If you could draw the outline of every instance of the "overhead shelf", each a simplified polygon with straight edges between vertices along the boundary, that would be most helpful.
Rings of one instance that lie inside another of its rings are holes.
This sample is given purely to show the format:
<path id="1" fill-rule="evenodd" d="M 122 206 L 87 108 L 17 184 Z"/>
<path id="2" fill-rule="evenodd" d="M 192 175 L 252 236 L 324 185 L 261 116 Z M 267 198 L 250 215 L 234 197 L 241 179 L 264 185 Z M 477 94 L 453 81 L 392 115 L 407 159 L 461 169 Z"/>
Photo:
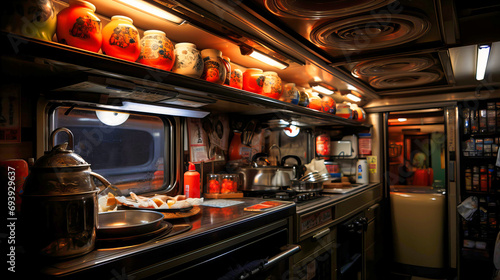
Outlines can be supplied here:
<path id="1" fill-rule="evenodd" d="M 27 75 L 35 76 L 39 73 L 45 80 L 42 90 L 52 99 L 63 100 L 85 101 L 105 105 L 120 105 L 120 101 L 126 100 L 141 103 L 145 103 L 180 108 L 194 108 L 244 114 L 274 114 L 278 117 L 294 121 L 303 125 L 331 125 L 368 126 L 359 122 L 285 102 L 242 90 L 209 82 L 131 62 L 53 42 L 45 41 L 8 33 L 2 33 L 2 44 L 9 47 L 2 55 L 3 75 L 15 75 L 16 70 Z M 31 66 L 29 70 L 22 66 L 20 62 L 27 63 Z"/>

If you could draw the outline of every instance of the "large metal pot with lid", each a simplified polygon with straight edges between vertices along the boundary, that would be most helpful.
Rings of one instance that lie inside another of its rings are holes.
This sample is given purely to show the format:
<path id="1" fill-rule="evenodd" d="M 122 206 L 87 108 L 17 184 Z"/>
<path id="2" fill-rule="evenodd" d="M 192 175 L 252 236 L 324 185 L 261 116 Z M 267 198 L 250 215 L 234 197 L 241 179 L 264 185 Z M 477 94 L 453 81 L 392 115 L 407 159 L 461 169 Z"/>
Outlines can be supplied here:
<path id="1" fill-rule="evenodd" d="M 73 148 L 73 134 L 68 128 L 60 128 L 51 133 L 51 149 L 35 162 L 25 182 L 21 211 L 23 226 L 28 234 L 24 238 L 26 249 L 50 257 L 65 258 L 84 254 L 93 250 L 95 243 L 98 212 L 97 195 L 99 191 L 93 181 L 93 177 L 102 182 L 105 188 L 111 185 L 104 177 L 91 171 L 90 165 L 81 157 L 67 147 Z M 54 147 L 55 137 L 60 131 L 68 134 L 68 142 Z"/>

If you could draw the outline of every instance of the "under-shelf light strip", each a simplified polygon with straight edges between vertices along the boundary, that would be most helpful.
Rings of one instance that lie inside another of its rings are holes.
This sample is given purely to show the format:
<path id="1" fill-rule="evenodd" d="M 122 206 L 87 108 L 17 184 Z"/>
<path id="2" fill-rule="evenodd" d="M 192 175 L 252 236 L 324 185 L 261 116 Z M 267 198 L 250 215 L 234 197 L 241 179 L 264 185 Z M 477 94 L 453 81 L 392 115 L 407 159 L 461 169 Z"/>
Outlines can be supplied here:
<path id="1" fill-rule="evenodd" d="M 351 93 L 350 93 L 346 95 L 347 98 L 354 102 L 358 102 L 361 101 L 361 98 Z"/>
<path id="2" fill-rule="evenodd" d="M 282 70 L 287 68 L 289 66 L 285 64 L 266 55 L 259 52 L 255 50 L 254 50 L 249 54 L 247 54 L 251 57 L 265 63 L 269 65 L 277 68 Z"/>
<path id="3" fill-rule="evenodd" d="M 138 0 L 114 0 L 120 2 L 130 7 L 135 8 L 147 13 L 158 17 L 169 21 L 180 25 L 181 24 L 185 22 L 185 20 L 165 11 L 150 4 L 146 2 Z"/>
<path id="4" fill-rule="evenodd" d="M 488 59 L 490 51 L 490 46 L 488 45 L 482 45 L 478 47 L 478 52 L 476 70 L 476 80 L 480 81 L 484 79 L 486 69 L 488 61 Z"/>

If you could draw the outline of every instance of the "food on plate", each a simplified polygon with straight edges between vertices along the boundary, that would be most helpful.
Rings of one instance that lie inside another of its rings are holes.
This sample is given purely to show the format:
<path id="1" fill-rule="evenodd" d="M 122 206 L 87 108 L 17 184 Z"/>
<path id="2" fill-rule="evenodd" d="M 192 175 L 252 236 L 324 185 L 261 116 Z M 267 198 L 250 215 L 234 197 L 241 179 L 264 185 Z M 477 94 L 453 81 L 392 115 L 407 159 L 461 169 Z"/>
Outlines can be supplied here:
<path id="1" fill-rule="evenodd" d="M 203 202 L 203 198 L 188 198 L 184 195 L 170 196 L 161 194 L 156 194 L 151 197 L 147 197 L 138 195 L 132 192 L 131 191 L 129 197 L 121 196 L 116 197 L 117 204 L 135 208 L 158 209 L 181 209 L 202 204 Z"/>
<path id="2" fill-rule="evenodd" d="M 115 196 L 111 193 L 109 193 L 105 196 L 103 196 L 99 197 L 98 202 L 99 212 L 103 212 L 112 211 L 116 210 L 118 203 Z"/>

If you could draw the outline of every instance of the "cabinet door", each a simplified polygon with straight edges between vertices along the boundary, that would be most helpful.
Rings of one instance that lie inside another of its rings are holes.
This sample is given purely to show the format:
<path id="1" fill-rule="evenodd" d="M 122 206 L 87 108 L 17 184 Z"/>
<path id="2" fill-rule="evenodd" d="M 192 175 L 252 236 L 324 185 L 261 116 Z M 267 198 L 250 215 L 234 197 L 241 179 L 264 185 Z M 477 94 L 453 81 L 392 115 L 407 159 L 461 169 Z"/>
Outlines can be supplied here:
<path id="1" fill-rule="evenodd" d="M 365 211 L 365 216 L 368 221 L 364 235 L 363 241 L 364 255 L 364 268 L 363 279 L 368 280 L 377 279 L 377 265 L 380 258 L 381 251 L 379 249 L 381 242 L 376 243 L 380 236 L 381 231 L 380 216 L 380 209 L 379 204 L 375 204 L 369 208 Z"/>

